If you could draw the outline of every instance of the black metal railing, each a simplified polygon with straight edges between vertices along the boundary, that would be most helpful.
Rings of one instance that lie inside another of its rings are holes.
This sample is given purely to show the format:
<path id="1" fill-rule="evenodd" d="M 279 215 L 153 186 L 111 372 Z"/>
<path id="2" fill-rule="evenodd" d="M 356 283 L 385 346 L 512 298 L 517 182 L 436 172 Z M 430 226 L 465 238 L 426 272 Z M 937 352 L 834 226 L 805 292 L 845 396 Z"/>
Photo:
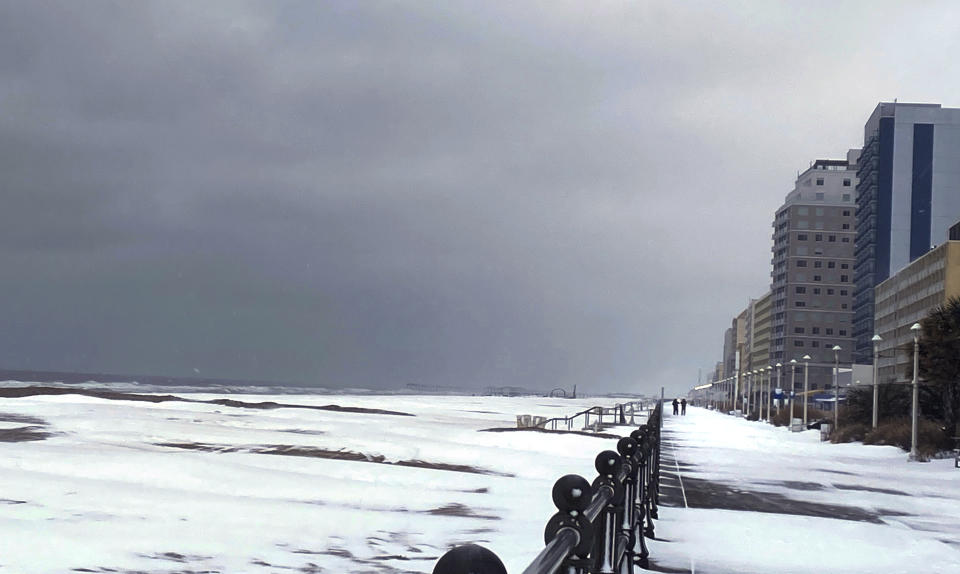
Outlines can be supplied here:
<path id="1" fill-rule="evenodd" d="M 629 574 L 649 566 L 649 552 L 644 538 L 654 538 L 654 520 L 658 518 L 660 443 L 662 404 L 657 404 L 646 423 L 618 441 L 617 451 L 605 450 L 596 457 L 595 465 L 598 475 L 592 484 L 579 475 L 566 475 L 557 480 L 552 489 L 552 497 L 558 512 L 548 521 L 544 534 L 545 546 L 524 570 L 522 574 Z M 432 574 L 507 574 L 502 562 L 491 550 L 472 544 L 454 547 L 440 558 Z"/>

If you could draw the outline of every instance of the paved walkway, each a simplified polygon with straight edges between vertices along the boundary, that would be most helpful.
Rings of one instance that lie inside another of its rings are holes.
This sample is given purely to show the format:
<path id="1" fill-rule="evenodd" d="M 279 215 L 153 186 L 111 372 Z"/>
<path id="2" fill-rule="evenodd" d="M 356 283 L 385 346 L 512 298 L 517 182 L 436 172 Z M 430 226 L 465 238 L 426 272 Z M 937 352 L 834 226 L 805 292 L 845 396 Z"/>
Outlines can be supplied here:
<path id="1" fill-rule="evenodd" d="M 664 425 L 661 476 L 660 520 L 656 522 L 657 540 L 651 541 L 652 570 L 664 572 L 701 572 L 712 574 L 731 572 L 960 572 L 960 472 L 952 468 L 952 460 L 926 464 L 906 463 L 906 454 L 895 448 L 821 443 L 817 432 L 791 433 L 786 430 L 698 409 L 689 409 L 687 417 L 666 415 Z"/>

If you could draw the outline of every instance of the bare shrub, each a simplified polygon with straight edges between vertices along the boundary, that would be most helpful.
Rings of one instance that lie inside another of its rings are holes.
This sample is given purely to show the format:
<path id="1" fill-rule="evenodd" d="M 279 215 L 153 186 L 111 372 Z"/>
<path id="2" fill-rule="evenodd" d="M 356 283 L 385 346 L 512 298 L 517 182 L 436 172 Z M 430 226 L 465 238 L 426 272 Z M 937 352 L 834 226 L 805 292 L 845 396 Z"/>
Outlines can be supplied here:
<path id="1" fill-rule="evenodd" d="M 875 445 L 892 445 L 908 451 L 910 448 L 912 424 L 910 418 L 898 418 L 880 423 L 877 428 L 868 432 L 864 438 L 864 444 Z M 951 447 L 951 439 L 940 425 L 932 421 L 920 418 L 918 432 L 918 452 L 923 457 L 929 457 Z"/>
<path id="2" fill-rule="evenodd" d="M 868 425 L 856 423 L 841 425 L 836 431 L 831 434 L 831 443 L 845 443 L 859 441 L 863 441 L 866 435 L 870 429 Z"/>

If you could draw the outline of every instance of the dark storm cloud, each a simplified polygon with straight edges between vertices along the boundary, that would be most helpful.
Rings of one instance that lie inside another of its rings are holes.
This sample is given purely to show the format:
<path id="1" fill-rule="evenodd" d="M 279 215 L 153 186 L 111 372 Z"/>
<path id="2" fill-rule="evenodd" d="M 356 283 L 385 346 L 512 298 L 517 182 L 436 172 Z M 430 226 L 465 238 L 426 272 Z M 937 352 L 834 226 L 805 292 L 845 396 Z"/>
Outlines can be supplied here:
<path id="1" fill-rule="evenodd" d="M 899 96 L 940 101 L 954 80 L 931 80 L 918 71 L 872 73 L 898 61 L 899 46 L 875 46 L 868 28 L 887 16 L 834 7 L 826 21 L 812 7 L 665 3 L 503 4 L 89 2 L 0 2 L 0 258 L 4 327 L 0 332 L 0 366 L 206 376 L 301 381 L 317 384 L 386 387 L 412 382 L 470 386 L 510 384 L 538 387 L 578 385 L 589 390 L 685 388 L 696 368 L 719 356 L 722 331 L 731 316 L 767 287 L 770 215 L 807 161 L 855 147 L 863 121 L 877 100 Z M 907 37 L 932 19 L 939 23 L 931 38 L 955 43 L 953 21 L 929 7 L 899 14 Z M 944 56 L 927 46 L 924 61 Z"/>

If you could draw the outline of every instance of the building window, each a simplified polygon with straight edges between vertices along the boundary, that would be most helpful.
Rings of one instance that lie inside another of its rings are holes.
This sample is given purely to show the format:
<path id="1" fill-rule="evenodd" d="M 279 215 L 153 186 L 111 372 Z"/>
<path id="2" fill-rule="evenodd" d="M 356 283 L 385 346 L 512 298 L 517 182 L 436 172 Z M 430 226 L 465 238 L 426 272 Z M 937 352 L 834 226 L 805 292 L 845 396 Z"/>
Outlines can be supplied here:
<path id="1" fill-rule="evenodd" d="M 795 289 L 795 293 L 800 294 L 802 294 L 806 293 L 806 290 L 804 286 L 796 286 Z"/>
<path id="2" fill-rule="evenodd" d="M 795 327 L 794 332 L 797 334 L 804 334 L 805 330 L 805 328 L 803 327 Z"/>
<path id="3" fill-rule="evenodd" d="M 819 221 L 815 223 L 815 229 L 820 230 L 824 229 L 825 227 L 823 222 L 821 221 Z"/>
<path id="4" fill-rule="evenodd" d="M 842 224 L 842 229 L 845 230 L 849 230 L 850 228 L 850 224 L 846 223 Z"/>
<path id="5" fill-rule="evenodd" d="M 800 215 L 808 215 L 809 211 L 807 207 L 799 207 L 797 210 L 797 214 Z"/>
<path id="6" fill-rule="evenodd" d="M 795 301 L 795 307 L 805 307 L 806 305 L 806 303 L 802 301 Z"/>
<path id="7" fill-rule="evenodd" d="M 829 235 L 828 237 L 828 241 L 831 242 L 836 242 L 836 235 Z"/>
<path id="8" fill-rule="evenodd" d="M 819 342 L 817 341 L 812 341 L 811 343 L 811 347 L 819 347 Z"/>
<path id="9" fill-rule="evenodd" d="M 850 187 L 851 185 L 851 179 L 849 178 L 844 178 L 842 183 L 843 187 Z"/>
<path id="10" fill-rule="evenodd" d="M 849 243 L 850 242 L 850 238 L 848 237 L 842 237 L 841 240 L 841 242 L 845 243 Z"/>
<path id="11" fill-rule="evenodd" d="M 818 216 L 824 216 L 825 213 L 823 208 L 817 207 L 819 208 L 815 208 L 815 215 Z"/>
<path id="12" fill-rule="evenodd" d="M 800 241 L 805 241 L 808 239 L 808 235 L 806 234 L 798 234 L 797 236 L 797 240 Z"/>
<path id="13" fill-rule="evenodd" d="M 826 328 L 825 330 L 825 334 L 828 335 L 832 335 L 833 333 L 833 328 Z"/>
<path id="14" fill-rule="evenodd" d="M 843 194 L 842 197 L 842 201 L 847 202 L 849 202 L 851 197 L 851 195 L 849 194 Z"/>
<path id="15" fill-rule="evenodd" d="M 812 327 L 811 329 L 811 333 L 814 334 L 819 334 L 820 332 L 820 327 Z"/>
<path id="16" fill-rule="evenodd" d="M 843 216 L 849 216 L 851 215 L 851 211 L 849 210 L 843 210 L 842 213 Z"/>
<path id="17" fill-rule="evenodd" d="M 845 263 L 842 263 L 841 265 L 841 269 L 847 269 L 849 268 L 849 264 Z"/>
<path id="18" fill-rule="evenodd" d="M 824 184 L 824 178 L 816 178 L 816 185 L 819 186 L 823 186 Z"/>
<path id="19" fill-rule="evenodd" d="M 823 235 L 818 233 L 819 234 L 815 234 L 815 241 L 822 241 L 823 239 Z"/>
<path id="20" fill-rule="evenodd" d="M 804 346 L 804 342 L 800 340 L 794 340 L 794 346 L 797 347 L 802 347 Z"/>
<path id="21" fill-rule="evenodd" d="M 797 223 L 797 228 L 800 229 L 808 229 L 809 227 L 809 222 L 805 220 L 798 220 Z"/>
<path id="22" fill-rule="evenodd" d="M 807 267 L 807 261 L 805 260 L 797 260 L 796 263 L 796 267 Z"/>
<path id="23" fill-rule="evenodd" d="M 813 281 L 818 282 L 822 280 L 822 276 L 820 275 L 814 275 L 813 277 Z"/>
<path id="24" fill-rule="evenodd" d="M 819 288 L 813 288 L 813 294 L 816 295 L 820 295 L 821 293 L 821 289 Z"/>
<path id="25" fill-rule="evenodd" d="M 844 289 L 841 289 L 840 291 L 840 295 L 843 296 L 847 296 L 848 294 L 848 290 Z"/>
<path id="26" fill-rule="evenodd" d="M 840 329 L 838 332 L 840 336 L 845 336 L 847 335 L 847 331 L 844 329 Z"/>
<path id="27" fill-rule="evenodd" d="M 815 195 L 815 200 L 821 201 L 824 200 L 824 193 L 822 192 L 817 192 Z"/>
<path id="28" fill-rule="evenodd" d="M 822 268 L 822 261 L 818 260 L 814 261 L 814 268 Z"/>
<path id="29" fill-rule="evenodd" d="M 841 275 L 840 277 L 840 281 L 845 283 L 850 281 L 848 275 Z"/>
<path id="30" fill-rule="evenodd" d="M 848 304 L 844 303 L 842 304 L 841 305 L 841 309 L 846 309 L 848 308 Z"/>
<path id="31" fill-rule="evenodd" d="M 827 291 L 827 295 L 834 295 L 834 289 L 830 288 L 828 288 Z"/>
<path id="32" fill-rule="evenodd" d="M 827 265 L 828 268 L 831 269 L 835 268 L 836 263 L 833 261 L 829 261 Z"/>
<path id="33" fill-rule="evenodd" d="M 807 278 L 805 273 L 797 273 L 795 276 L 795 281 L 800 282 L 804 282 L 808 279 Z"/>

